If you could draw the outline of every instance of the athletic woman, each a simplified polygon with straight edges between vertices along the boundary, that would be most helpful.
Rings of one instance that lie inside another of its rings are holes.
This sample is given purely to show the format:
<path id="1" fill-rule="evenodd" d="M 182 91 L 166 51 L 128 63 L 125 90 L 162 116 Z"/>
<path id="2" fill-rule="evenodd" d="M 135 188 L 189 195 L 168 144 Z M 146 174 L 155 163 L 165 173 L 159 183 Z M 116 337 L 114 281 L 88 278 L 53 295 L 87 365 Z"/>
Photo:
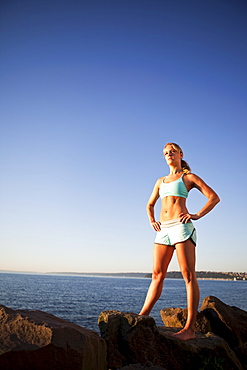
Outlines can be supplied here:
<path id="1" fill-rule="evenodd" d="M 191 220 L 197 220 L 204 216 L 213 209 L 220 200 L 217 194 L 199 177 L 191 172 L 189 165 L 183 159 L 183 153 L 181 148 L 176 143 L 167 143 L 163 150 L 164 156 L 170 169 L 169 175 L 158 179 L 147 204 L 147 212 L 151 226 L 157 233 L 154 245 L 154 252 L 152 281 L 148 290 L 145 302 L 140 312 L 140 315 L 149 315 L 154 305 L 161 295 L 163 284 L 167 270 L 175 249 L 181 273 L 186 285 L 188 313 L 186 324 L 183 329 L 173 336 L 183 340 L 195 338 L 195 324 L 199 300 L 199 288 L 196 276 L 195 267 L 196 230 Z M 208 200 L 204 207 L 195 214 L 189 213 L 186 207 L 186 199 L 190 190 L 196 187 Z M 160 221 L 155 221 L 154 207 L 159 197 L 161 198 L 161 204 Z"/>

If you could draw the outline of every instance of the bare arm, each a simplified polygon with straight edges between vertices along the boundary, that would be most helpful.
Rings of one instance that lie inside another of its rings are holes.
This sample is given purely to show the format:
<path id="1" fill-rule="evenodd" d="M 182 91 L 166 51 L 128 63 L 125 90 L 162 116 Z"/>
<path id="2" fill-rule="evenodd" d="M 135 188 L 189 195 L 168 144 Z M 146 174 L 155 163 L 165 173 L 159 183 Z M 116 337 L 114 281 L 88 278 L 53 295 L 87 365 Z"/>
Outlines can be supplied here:
<path id="1" fill-rule="evenodd" d="M 188 174 L 188 181 L 190 188 L 190 189 L 195 188 L 196 188 L 204 195 L 208 198 L 208 200 L 204 207 L 195 214 L 183 213 L 180 214 L 180 221 L 184 223 L 186 223 L 191 219 L 195 220 L 199 219 L 204 216 L 211 211 L 220 200 L 219 196 L 217 195 L 215 191 L 206 184 L 201 178 L 196 175 L 192 174 Z"/>
<path id="2" fill-rule="evenodd" d="M 150 197 L 147 204 L 146 209 L 149 220 L 151 225 L 155 231 L 160 231 L 160 222 L 156 222 L 154 214 L 154 207 L 159 197 L 159 192 L 160 184 L 162 180 L 162 178 L 161 178 L 157 180 Z"/>

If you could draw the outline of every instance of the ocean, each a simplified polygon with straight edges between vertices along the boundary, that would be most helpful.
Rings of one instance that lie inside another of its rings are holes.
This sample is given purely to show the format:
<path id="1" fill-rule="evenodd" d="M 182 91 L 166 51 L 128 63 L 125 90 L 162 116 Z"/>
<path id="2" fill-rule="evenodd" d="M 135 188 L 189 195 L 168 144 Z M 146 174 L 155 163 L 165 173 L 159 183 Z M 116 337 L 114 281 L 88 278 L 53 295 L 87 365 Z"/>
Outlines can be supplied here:
<path id="1" fill-rule="evenodd" d="M 116 310 L 124 312 L 130 312 L 139 313 L 145 298 L 147 290 L 151 280 L 147 278 L 101 277 L 97 276 L 65 275 L 31 274 L 9 273 L 0 273 L 0 304 L 14 309 L 39 310 L 44 311 L 76 324 L 95 331 L 99 333 L 97 321 L 100 312 L 107 310 Z M 230 306 L 236 306 L 247 311 L 247 281 L 199 280 L 201 296 L 199 308 L 204 298 L 210 295 L 215 296 Z M 186 294 L 184 281 L 180 279 L 166 279 L 162 295 L 160 299 L 156 304 L 151 314 L 158 326 L 163 325 L 160 315 L 159 310 L 170 307 L 175 307 L 186 308 Z"/>

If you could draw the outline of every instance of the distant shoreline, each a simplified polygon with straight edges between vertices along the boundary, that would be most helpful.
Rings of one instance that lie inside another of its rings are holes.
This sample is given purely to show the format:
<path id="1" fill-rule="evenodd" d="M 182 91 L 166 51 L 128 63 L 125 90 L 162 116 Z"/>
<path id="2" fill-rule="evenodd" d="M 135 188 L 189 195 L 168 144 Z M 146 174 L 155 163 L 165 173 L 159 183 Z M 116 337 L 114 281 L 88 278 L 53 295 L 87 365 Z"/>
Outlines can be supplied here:
<path id="1" fill-rule="evenodd" d="M 67 275 L 80 276 L 103 277 L 138 278 L 149 278 L 153 277 L 151 273 L 139 273 L 141 272 L 135 273 L 136 272 L 111 273 L 77 272 L 38 272 L 16 271 L 12 271 L 0 270 L 0 273 L 30 274 L 51 275 Z M 197 280 L 240 280 L 247 281 L 247 272 L 225 272 L 203 271 L 197 271 Z M 166 278 L 171 279 L 182 279 L 182 274 L 178 271 L 168 271 Z"/>

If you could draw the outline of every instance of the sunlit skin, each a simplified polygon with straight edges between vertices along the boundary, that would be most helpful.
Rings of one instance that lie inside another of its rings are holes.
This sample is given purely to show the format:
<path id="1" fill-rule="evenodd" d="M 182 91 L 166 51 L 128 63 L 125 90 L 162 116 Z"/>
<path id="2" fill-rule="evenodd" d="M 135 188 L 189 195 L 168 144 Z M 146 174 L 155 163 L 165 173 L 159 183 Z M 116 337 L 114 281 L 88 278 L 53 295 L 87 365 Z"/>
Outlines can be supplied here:
<path id="1" fill-rule="evenodd" d="M 186 340 L 195 338 L 195 324 L 199 300 L 199 288 L 196 276 L 195 267 L 196 260 L 195 251 L 195 246 L 189 238 L 188 240 L 176 244 L 175 247 L 161 244 L 154 244 L 152 281 L 148 290 L 145 302 L 140 312 L 140 315 L 149 315 L 154 305 L 159 298 L 163 288 L 163 284 L 167 270 L 175 249 L 180 269 L 186 285 L 188 314 L 187 320 L 183 329 L 173 336 L 182 340 Z M 195 214 L 190 214 L 186 206 L 186 199 L 178 196 L 167 196 L 161 200 L 161 205 L 160 220 L 156 222 L 154 214 L 154 208 L 159 196 L 159 189 L 164 177 L 159 178 L 156 183 L 147 204 L 147 212 L 151 227 L 156 231 L 161 231 L 160 222 L 177 219 L 183 223 L 187 223 L 191 220 L 198 220 L 212 210 L 220 200 L 218 196 L 213 189 L 208 186 L 201 178 L 191 172 L 183 175 L 183 180 L 188 191 L 196 187 L 207 199 L 205 206 Z M 166 162 L 169 167 L 170 171 L 169 175 L 165 177 L 165 182 L 171 182 L 176 180 L 182 176 L 183 172 L 181 161 L 183 157 L 182 151 L 176 150 L 173 145 L 169 145 L 165 146 L 163 151 Z"/>

